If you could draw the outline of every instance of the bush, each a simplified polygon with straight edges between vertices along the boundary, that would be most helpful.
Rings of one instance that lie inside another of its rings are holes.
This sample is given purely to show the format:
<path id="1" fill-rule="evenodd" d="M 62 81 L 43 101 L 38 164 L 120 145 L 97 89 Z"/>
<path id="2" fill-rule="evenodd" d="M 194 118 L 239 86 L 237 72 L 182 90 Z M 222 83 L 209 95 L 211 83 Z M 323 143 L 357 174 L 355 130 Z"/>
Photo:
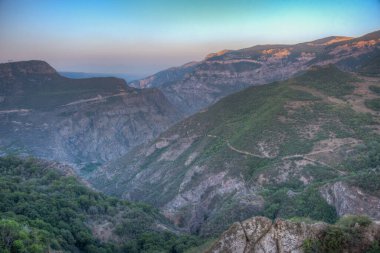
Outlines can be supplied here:
<path id="1" fill-rule="evenodd" d="M 380 246 L 378 241 L 377 241 L 373 242 L 373 243 L 369 249 L 366 253 L 379 253 L 380 251 Z"/>
<path id="2" fill-rule="evenodd" d="M 356 226 L 356 224 L 363 227 L 369 226 L 372 222 L 370 218 L 366 216 L 348 215 L 349 216 L 344 216 L 340 218 L 337 222 L 337 225 L 347 228 L 352 228 Z"/>
<path id="3" fill-rule="evenodd" d="M 369 90 L 379 95 L 380 95 L 380 87 L 378 86 L 371 85 L 370 87 L 369 85 Z"/>
<path id="4" fill-rule="evenodd" d="M 319 220 L 324 221 L 330 223 L 334 223 L 337 219 L 337 214 L 335 208 L 329 205 L 320 195 L 317 189 L 311 188 L 299 193 L 293 197 L 289 197 L 287 193 L 289 188 L 278 187 L 279 189 L 271 191 L 265 195 L 266 205 L 262 214 L 267 217 L 273 219 L 279 217 L 290 219 L 296 217 L 301 217 L 308 218 L 314 220 Z"/>
<path id="5" fill-rule="evenodd" d="M 52 235 L 45 231 L 35 229 L 21 224 L 14 220 L 10 219 L 2 219 L 0 222 L 0 252 L 29 252 L 42 253 L 47 251 L 49 244 L 49 239 Z"/>
<path id="6" fill-rule="evenodd" d="M 365 100 L 365 106 L 370 109 L 377 111 L 380 111 L 380 98 L 377 98 L 373 99 Z"/>
<path id="7" fill-rule="evenodd" d="M 306 239 L 303 243 L 303 248 L 306 253 L 337 253 L 346 252 L 347 249 L 361 248 L 365 247 L 362 240 L 367 238 L 363 238 L 363 227 L 367 227 L 371 224 L 371 220 L 365 216 L 354 216 L 352 215 L 343 217 L 337 221 L 335 225 L 330 225 L 321 235 L 318 239 Z M 377 252 L 378 246 L 377 242 L 373 242 L 375 243 L 370 247 L 370 253 Z"/>

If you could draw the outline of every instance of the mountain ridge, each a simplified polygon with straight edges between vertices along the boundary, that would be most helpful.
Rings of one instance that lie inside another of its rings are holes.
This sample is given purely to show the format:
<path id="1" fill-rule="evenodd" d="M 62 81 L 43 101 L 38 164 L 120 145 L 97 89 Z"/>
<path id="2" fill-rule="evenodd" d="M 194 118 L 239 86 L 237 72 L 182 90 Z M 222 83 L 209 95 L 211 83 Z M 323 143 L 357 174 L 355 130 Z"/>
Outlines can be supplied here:
<path id="1" fill-rule="evenodd" d="M 250 86 L 259 85 L 276 81 L 285 80 L 306 69 L 313 65 L 335 64 L 344 70 L 354 71 L 370 58 L 374 53 L 379 51 L 380 46 L 380 32 L 376 31 L 357 38 L 353 38 L 338 36 L 329 37 L 309 42 L 300 43 L 292 45 L 259 45 L 237 50 L 223 50 L 209 55 L 203 60 L 191 64 L 164 70 L 141 80 L 131 82 L 131 86 L 140 88 L 153 87 L 159 88 L 175 106 L 188 116 L 214 103 L 223 97 Z M 326 41 L 331 43 L 325 45 Z"/>

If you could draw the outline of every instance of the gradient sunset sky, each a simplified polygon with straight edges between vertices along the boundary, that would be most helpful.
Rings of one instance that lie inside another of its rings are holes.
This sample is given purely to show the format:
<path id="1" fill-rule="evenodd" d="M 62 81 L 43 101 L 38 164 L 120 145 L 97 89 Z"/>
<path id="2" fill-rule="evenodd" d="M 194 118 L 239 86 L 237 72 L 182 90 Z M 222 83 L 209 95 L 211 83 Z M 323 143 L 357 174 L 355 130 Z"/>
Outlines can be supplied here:
<path id="1" fill-rule="evenodd" d="M 358 36 L 380 29 L 380 0 L 321 0 L 317 1 L 311 0 L 196 0 L 136 0 L 132 1 L 102 0 L 0 0 L 0 62 L 35 59 L 45 60 L 58 70 L 65 71 L 116 73 L 130 73 L 136 75 L 147 75 L 172 66 L 181 65 L 192 60 L 200 60 L 209 53 L 225 49 L 238 49 L 260 44 L 278 44 L 303 42 L 333 35 Z"/>

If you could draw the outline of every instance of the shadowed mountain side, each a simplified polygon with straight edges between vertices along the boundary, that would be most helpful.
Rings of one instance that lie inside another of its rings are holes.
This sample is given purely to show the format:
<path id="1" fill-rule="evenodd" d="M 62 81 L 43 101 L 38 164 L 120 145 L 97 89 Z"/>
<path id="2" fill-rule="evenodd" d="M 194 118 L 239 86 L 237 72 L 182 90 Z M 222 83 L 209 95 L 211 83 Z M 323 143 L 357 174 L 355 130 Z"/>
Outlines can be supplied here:
<path id="1" fill-rule="evenodd" d="M 124 80 L 116 78 L 103 78 L 73 79 L 62 77 L 50 66 L 46 63 L 41 61 L 31 61 L 0 64 L 0 144 L 3 153 L 12 153 L 31 154 L 35 156 L 72 164 L 77 168 L 84 168 L 84 172 L 89 172 L 102 163 L 119 157 L 125 154 L 133 147 L 153 138 L 179 119 L 181 115 L 167 100 L 163 94 L 157 89 L 150 89 L 142 90 L 128 87 Z"/>

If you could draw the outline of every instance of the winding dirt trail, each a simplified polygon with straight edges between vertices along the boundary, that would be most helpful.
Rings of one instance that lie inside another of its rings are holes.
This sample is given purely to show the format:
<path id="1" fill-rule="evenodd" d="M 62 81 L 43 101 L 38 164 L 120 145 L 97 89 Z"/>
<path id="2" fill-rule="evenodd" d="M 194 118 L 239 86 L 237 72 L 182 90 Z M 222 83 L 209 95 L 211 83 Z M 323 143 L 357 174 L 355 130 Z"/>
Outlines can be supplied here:
<path id="1" fill-rule="evenodd" d="M 325 102 L 330 104 L 343 105 L 347 105 L 351 107 L 354 111 L 362 113 L 370 113 L 374 116 L 380 116 L 380 113 L 372 110 L 366 107 L 364 103 L 365 99 L 379 98 L 380 96 L 376 94 L 369 90 L 369 86 L 373 85 L 380 87 L 380 78 L 374 78 L 358 77 L 362 81 L 355 83 L 355 89 L 352 95 L 346 96 L 346 100 L 341 99 L 334 97 L 329 96 L 315 89 L 308 87 L 297 85 L 291 85 L 290 87 L 293 89 L 303 91 L 311 94 L 321 99 Z M 303 159 L 314 163 L 323 165 L 336 171 L 341 175 L 345 175 L 347 173 L 335 168 L 324 162 L 313 158 L 309 156 L 311 156 L 323 153 L 335 152 L 343 146 L 356 144 L 358 143 L 354 141 L 342 143 L 333 147 L 328 147 L 316 150 L 306 154 L 298 154 L 286 156 L 282 157 L 281 160 L 285 160 L 297 158 Z M 260 154 L 256 154 L 245 150 L 239 149 L 235 147 L 227 140 L 223 139 L 230 150 L 231 150 L 240 154 L 264 159 L 267 158 L 275 158 Z M 219 136 L 211 135 L 207 135 L 208 137 L 213 138 L 220 138 Z"/>
<path id="2" fill-rule="evenodd" d="M 228 147 L 232 150 L 241 154 L 249 155 L 249 156 L 261 158 L 269 158 L 268 156 L 260 155 L 255 154 L 250 152 L 238 149 L 232 146 L 229 141 L 226 141 Z"/>
<path id="3" fill-rule="evenodd" d="M 116 97 L 128 95 L 127 94 L 126 92 L 122 92 L 117 94 L 106 96 L 99 95 L 95 97 L 87 99 L 83 99 L 75 101 L 69 103 L 67 104 L 61 106 L 63 107 L 70 106 L 79 104 L 93 102 L 102 101 L 112 97 Z"/>
<path id="4" fill-rule="evenodd" d="M 268 156 L 255 154 L 244 150 L 239 149 L 231 145 L 231 143 L 227 140 L 225 140 L 223 139 L 227 145 L 229 149 L 236 152 L 241 154 L 250 156 L 260 158 L 269 158 Z M 222 138 L 215 135 L 209 135 L 208 133 L 207 137 L 214 138 Z"/>
<path id="5" fill-rule="evenodd" d="M 4 110 L 0 111 L 0 114 L 4 114 L 19 113 L 27 113 L 31 111 L 30 109 L 11 109 L 9 110 Z"/>

